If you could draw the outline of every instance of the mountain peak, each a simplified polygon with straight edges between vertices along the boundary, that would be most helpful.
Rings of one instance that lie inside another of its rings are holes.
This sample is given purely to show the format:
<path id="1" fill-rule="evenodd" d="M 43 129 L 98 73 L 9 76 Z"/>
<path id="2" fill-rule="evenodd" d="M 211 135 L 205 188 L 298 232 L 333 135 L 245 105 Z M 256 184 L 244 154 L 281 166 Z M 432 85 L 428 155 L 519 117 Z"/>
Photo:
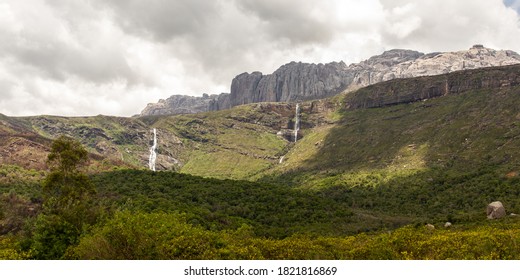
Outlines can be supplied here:
<path id="1" fill-rule="evenodd" d="M 239 105 L 260 102 L 292 102 L 319 99 L 332 96 L 344 91 L 352 91 L 373 84 L 394 79 L 443 74 L 456 71 L 516 64 L 520 63 L 520 55 L 510 50 L 496 50 L 485 47 L 481 44 L 476 44 L 467 50 L 452 52 L 438 52 L 426 54 L 417 51 L 404 49 L 391 49 L 361 62 L 348 65 L 342 62 L 337 62 L 313 64 L 293 61 L 281 66 L 274 73 L 265 75 L 259 72 L 243 73 L 237 76 L 232 80 L 230 93 L 210 96 L 205 98 L 199 97 L 170 97 L 167 101 L 149 105 L 142 111 L 141 115 L 171 114 L 178 114 L 226 109 Z"/>

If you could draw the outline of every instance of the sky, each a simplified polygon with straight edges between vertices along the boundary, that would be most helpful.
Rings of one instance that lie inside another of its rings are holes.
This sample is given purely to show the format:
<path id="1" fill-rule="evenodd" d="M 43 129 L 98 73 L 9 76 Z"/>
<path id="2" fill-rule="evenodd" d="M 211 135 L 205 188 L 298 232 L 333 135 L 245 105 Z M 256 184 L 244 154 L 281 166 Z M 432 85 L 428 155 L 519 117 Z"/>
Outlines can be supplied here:
<path id="1" fill-rule="evenodd" d="M 200 96 L 204 93 L 217 94 L 229 91 L 232 79 L 240 73 L 258 71 L 268 74 L 289 61 L 316 63 L 343 61 L 348 64 L 356 63 L 393 48 L 411 49 L 423 52 L 466 50 L 476 43 L 496 49 L 507 49 L 520 52 L 520 0 L 419 0 L 218 0 L 1 0 L 0 5 L 0 113 L 11 116 L 23 116 L 44 114 L 70 116 L 110 115 L 129 116 L 139 113 L 149 103 L 177 94 Z"/>

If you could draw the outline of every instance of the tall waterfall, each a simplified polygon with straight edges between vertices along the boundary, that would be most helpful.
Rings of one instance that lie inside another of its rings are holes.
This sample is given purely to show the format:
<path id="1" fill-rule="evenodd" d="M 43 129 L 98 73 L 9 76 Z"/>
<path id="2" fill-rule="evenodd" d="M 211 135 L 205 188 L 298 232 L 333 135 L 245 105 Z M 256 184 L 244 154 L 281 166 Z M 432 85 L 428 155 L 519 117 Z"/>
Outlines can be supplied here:
<path id="1" fill-rule="evenodd" d="M 149 169 L 153 171 L 156 171 L 155 166 L 156 157 L 157 137 L 156 130 L 154 127 L 153 132 L 154 136 L 153 141 L 153 145 L 150 149 L 149 164 Z"/>
<path id="2" fill-rule="evenodd" d="M 300 106 L 298 102 L 296 105 L 295 119 L 294 130 L 294 142 L 297 142 L 298 136 L 298 132 L 300 128 Z"/>

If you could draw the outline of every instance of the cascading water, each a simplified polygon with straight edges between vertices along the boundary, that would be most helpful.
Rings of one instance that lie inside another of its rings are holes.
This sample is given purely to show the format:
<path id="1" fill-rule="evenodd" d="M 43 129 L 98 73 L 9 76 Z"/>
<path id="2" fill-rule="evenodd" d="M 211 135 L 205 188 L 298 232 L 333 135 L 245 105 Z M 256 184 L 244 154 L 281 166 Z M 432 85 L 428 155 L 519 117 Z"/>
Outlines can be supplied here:
<path id="1" fill-rule="evenodd" d="M 149 166 L 150 170 L 155 171 L 156 171 L 155 166 L 156 157 L 157 137 L 156 130 L 154 127 L 153 132 L 154 136 L 153 141 L 153 145 L 150 149 L 149 164 Z"/>
<path id="2" fill-rule="evenodd" d="M 298 136 L 298 132 L 300 128 L 300 106 L 298 102 L 296 105 L 295 119 L 294 130 L 294 142 L 297 142 Z"/>

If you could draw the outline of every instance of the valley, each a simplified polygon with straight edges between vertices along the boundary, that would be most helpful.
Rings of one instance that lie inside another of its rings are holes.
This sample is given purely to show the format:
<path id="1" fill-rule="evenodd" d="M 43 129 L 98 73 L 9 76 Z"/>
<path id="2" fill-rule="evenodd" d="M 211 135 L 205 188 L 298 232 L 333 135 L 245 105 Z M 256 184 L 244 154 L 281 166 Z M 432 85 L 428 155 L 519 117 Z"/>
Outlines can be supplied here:
<path id="1" fill-rule="evenodd" d="M 182 115 L 122 117 L 101 116 L 89 117 L 66 117 L 50 116 L 16 117 L 0 116 L 0 189 L 2 193 L 1 224 L 3 234 L 0 252 L 11 252 L 11 258 L 243 258 L 247 259 L 316 258 L 519 258 L 520 249 L 502 250 L 504 244 L 513 244 L 516 239 L 509 235 L 458 255 L 443 252 L 433 255 L 423 247 L 426 241 L 435 249 L 456 240 L 478 244 L 479 240 L 491 240 L 493 228 L 503 228 L 504 232 L 517 233 L 520 223 L 512 213 L 520 213 L 520 66 L 513 65 L 462 71 L 434 76 L 391 80 L 324 99 L 300 102 L 298 140 L 294 141 L 296 103 L 266 102 L 241 105 L 225 110 Z M 41 227 L 38 237 L 23 230 L 23 220 L 38 223 L 38 213 L 45 213 L 40 184 L 48 174 L 47 156 L 52 149 L 53 138 L 64 135 L 80 142 L 88 152 L 89 164 L 82 169 L 96 189 L 95 206 L 101 213 L 88 230 L 79 229 L 63 251 L 56 250 L 54 255 L 42 255 L 41 239 L 46 237 Z M 139 235 L 159 238 L 156 244 L 132 239 L 136 246 L 145 246 L 149 254 L 139 255 L 137 251 L 124 256 L 118 243 Z M 487 221 L 485 213 L 486 204 L 498 200 L 505 204 L 508 216 L 498 221 Z M 153 128 L 157 131 L 157 172 L 147 171 L 150 148 L 153 143 Z M 156 226 L 168 220 L 168 225 L 188 235 L 178 235 Z M 189 251 L 185 245 L 201 239 L 200 250 Z M 417 241 L 417 247 L 403 249 L 405 237 Z M 117 228 L 119 222 L 134 225 L 135 233 L 130 227 Z M 436 226 L 434 234 L 425 229 L 426 223 Z M 294 248 L 295 255 L 286 254 L 285 245 Z M 382 250 L 388 241 L 396 251 Z M 446 221 L 454 225 L 444 229 Z M 98 254 L 90 249 L 100 247 Z"/>

